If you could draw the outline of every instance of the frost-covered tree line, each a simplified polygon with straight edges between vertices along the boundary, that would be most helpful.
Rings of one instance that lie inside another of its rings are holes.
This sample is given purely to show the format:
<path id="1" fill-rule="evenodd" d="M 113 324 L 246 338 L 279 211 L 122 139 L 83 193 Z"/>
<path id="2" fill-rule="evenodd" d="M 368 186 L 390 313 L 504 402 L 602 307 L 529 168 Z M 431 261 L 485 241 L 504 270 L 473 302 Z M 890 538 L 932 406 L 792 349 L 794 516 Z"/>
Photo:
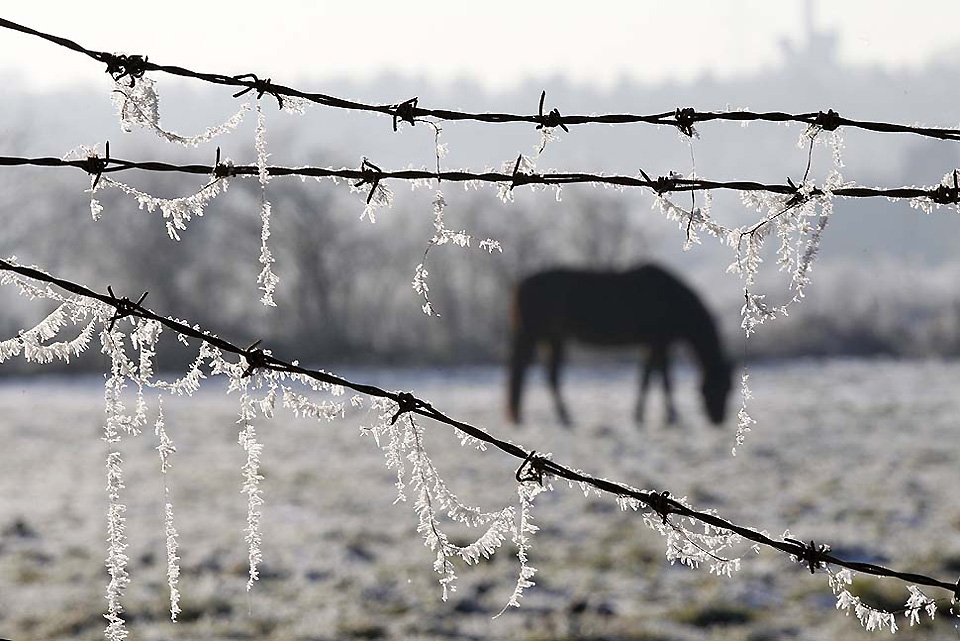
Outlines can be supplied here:
<path id="1" fill-rule="evenodd" d="M 426 262 L 431 299 L 443 319 L 421 332 L 421 299 L 412 288 L 396 287 L 395 274 L 413 272 L 433 231 L 431 194 L 401 192 L 393 208 L 373 225 L 358 219 L 356 198 L 332 187 L 288 180 L 270 196 L 274 209 L 283 213 L 273 221 L 271 247 L 280 259 L 277 301 L 283 312 L 275 315 L 255 303 L 256 264 L 246 260 L 259 246 L 260 226 L 246 214 L 256 205 L 257 189 L 248 181 L 239 181 L 222 200 L 214 200 L 179 242 L 169 242 L 166 229 L 122 193 L 103 193 L 104 220 L 88 225 L 88 204 L 76 196 L 83 188 L 81 175 L 34 170 L 25 182 L 13 171 L 0 173 L 0 184 L 17 189 L 31 205 L 28 216 L 13 201 L 0 211 L 5 231 L 0 250 L 58 271 L 68 269 L 83 281 L 149 290 L 152 303 L 236 336 L 259 338 L 308 362 L 338 363 L 351 362 L 463 363 L 497 362 L 504 356 L 509 337 L 510 291 L 519 279 L 535 270 L 560 264 L 596 268 L 623 268 L 648 259 L 680 268 L 708 299 L 730 341 L 741 335 L 736 279 L 715 268 L 727 256 L 721 247 L 706 246 L 683 253 L 673 229 L 649 210 L 650 196 L 583 187 L 566 189 L 561 202 L 520 192 L 509 208 L 502 208 L 486 194 L 446 190 L 448 225 L 502 241 L 503 253 L 463 252 L 452 244 L 431 249 Z M 860 355 L 950 356 L 960 353 L 960 294 L 948 285 L 957 278 L 949 265 L 933 270 L 895 258 L 844 256 L 833 253 L 829 264 L 816 266 L 817 285 L 790 315 L 751 338 L 751 356 Z M 146 194 L 175 195 L 199 181 L 146 173 L 126 178 Z M 8 334 L 36 319 L 37 311 L 8 293 L 0 325 Z M 782 274 L 771 269 L 759 276 L 766 290 L 783 287 Z M 85 359 L 69 368 L 100 369 L 98 364 Z M 189 356 L 171 357 L 160 366 L 170 367 Z M 317 153 L 316 164 L 335 164 L 322 155 Z M 21 363 L 10 363 L 7 373 L 24 369 Z"/>
<path id="2" fill-rule="evenodd" d="M 425 193 L 413 193 L 372 224 L 358 219 L 355 198 L 329 187 L 289 181 L 271 194 L 271 205 L 278 214 L 271 227 L 271 248 L 278 259 L 277 314 L 257 304 L 255 263 L 246 260 L 259 246 L 260 226 L 246 214 L 260 196 L 247 180 L 235 185 L 183 234 L 180 242 L 169 242 L 164 226 L 118 194 L 103 196 L 104 219 L 94 225 L 64 226 L 54 221 L 89 216 L 86 203 L 76 199 L 77 185 L 67 175 L 46 175 L 50 179 L 27 186 L 38 191 L 32 211 L 44 215 L 20 216 L 16 207 L 3 209 L 9 233 L 3 237 L 3 251 L 51 268 L 77 270 L 84 282 L 111 282 L 115 287 L 147 289 L 152 303 L 233 335 L 259 338 L 308 362 L 338 363 L 351 362 L 465 363 L 499 361 L 508 346 L 510 291 L 524 274 L 559 263 L 621 269 L 653 255 L 649 232 L 643 229 L 643 220 L 628 215 L 625 201 L 599 191 L 575 192 L 546 210 L 527 197 L 513 208 L 508 219 L 497 214 L 497 205 L 477 194 L 449 194 L 448 224 L 493 238 L 508 238 L 503 252 L 459 251 L 455 244 L 431 248 L 425 263 L 432 302 L 443 318 L 422 332 L 422 300 L 412 287 L 398 287 L 397 278 L 408 285 L 434 231 L 430 216 L 432 206 Z M 146 193 L 173 193 L 187 181 L 149 174 L 130 178 Z M 9 296 L 9 311 L 0 322 L 9 333 L 31 320 L 37 311 Z M 98 369 L 100 365 L 84 360 L 83 367 Z"/>
<path id="3" fill-rule="evenodd" d="M 239 349 L 195 322 L 149 312 L 144 295 L 100 294 L 11 258 L 0 263 L 2 283 L 29 300 L 42 299 L 51 309 L 45 317 L 0 344 L 0 362 L 20 357 L 31 363 L 71 362 L 99 339 L 101 353 L 110 362 L 105 388 L 107 523 L 107 639 L 125 639 L 122 598 L 130 579 L 127 571 L 122 441 L 154 430 L 161 474 L 176 473 L 176 446 L 161 411 L 163 395 L 192 395 L 208 378 L 223 377 L 238 400 L 238 443 L 247 456 L 239 480 L 248 505 L 245 539 L 249 550 L 249 591 L 256 583 L 266 546 L 261 533 L 263 496 L 258 425 L 281 409 L 313 420 L 332 421 L 357 408 L 372 408 L 376 417 L 364 431 L 384 452 L 387 467 L 397 472 L 397 502 L 410 502 L 419 520 L 417 531 L 433 554 L 443 599 L 455 588 L 457 572 L 499 552 L 508 539 L 514 544 L 519 567 L 516 587 L 503 608 L 520 606 L 524 590 L 536 585 L 530 553 L 536 534 L 535 497 L 564 483 L 587 494 L 613 493 L 620 508 L 640 512 L 644 524 L 665 538 L 667 559 L 729 577 L 749 555 L 768 545 L 791 555 L 813 572 L 825 571 L 839 609 L 854 613 L 866 629 L 897 630 L 899 613 L 912 625 L 924 614 L 935 617 L 938 599 L 911 583 L 901 613 L 874 608 L 849 591 L 854 566 L 876 575 L 885 572 L 830 557 L 830 547 L 734 525 L 665 492 L 646 491 L 590 476 L 450 418 L 410 393 L 387 392 L 278 359 L 257 342 Z M 278 198 L 278 180 L 271 171 L 266 105 L 274 99 L 282 110 L 302 114 L 307 102 L 271 90 L 271 85 L 252 76 L 253 104 L 193 137 L 173 132 L 162 124 L 156 87 L 139 58 L 112 57 L 108 64 L 122 129 L 143 127 L 174 144 L 193 147 L 230 133 L 246 114 L 256 119 L 253 172 L 238 176 L 235 163 L 218 155 L 213 170 L 185 195 L 163 196 L 111 174 L 110 148 L 82 147 L 65 154 L 90 174 L 86 214 L 102 227 L 122 200 L 131 200 L 147 213 L 145 224 L 167 236 L 169 243 L 150 242 L 130 231 L 140 244 L 128 258 L 131 270 L 174 278 L 178 269 L 165 247 L 180 244 L 217 201 L 232 198 L 236 181 L 250 185 L 230 207 L 253 217 L 206 230 L 219 252 L 200 245 L 199 255 L 216 267 L 221 253 L 247 253 L 246 270 L 228 265 L 221 279 L 198 281 L 194 293 L 207 309 L 227 287 L 256 291 L 262 305 L 286 310 L 280 288 L 285 258 L 294 256 L 290 311 L 315 319 L 321 336 L 329 319 L 350 306 L 357 290 L 378 305 L 400 294 L 397 282 L 381 283 L 382 275 L 364 278 L 363 263 L 388 261 L 402 267 L 412 245 L 419 262 L 393 274 L 418 313 L 449 318 L 465 333 L 482 318 L 445 305 L 435 279 L 439 251 L 444 245 L 495 263 L 503 249 L 493 230 L 480 229 L 485 217 L 476 207 L 451 221 L 446 183 L 426 177 L 411 183 L 427 195 L 428 222 L 418 244 L 412 231 L 398 235 L 398 255 L 364 251 L 364 233 L 392 233 L 385 221 L 396 196 L 376 165 L 363 157 L 358 180 L 332 179 L 362 225 L 348 228 L 331 216 L 309 217 L 316 201 Z M 697 179 L 695 165 L 652 184 L 654 210 L 678 227 L 679 241 L 686 249 L 713 241 L 729 250 L 728 270 L 743 279 L 741 327 L 748 337 L 762 324 L 788 314 L 805 296 L 821 241 L 833 213 L 834 192 L 851 186 L 842 176 L 842 141 L 835 127 L 817 122 L 801 130 L 798 145 L 810 148 L 828 138 L 836 168 L 819 184 L 804 174 L 788 194 L 745 190 L 740 198 L 756 219 L 747 225 L 727 225 L 714 215 L 709 194 L 690 193 L 689 205 L 673 188 L 677 181 Z M 516 504 L 486 511 L 461 499 L 434 467 L 424 443 L 424 417 L 447 423 L 457 431 L 463 445 L 483 451 L 490 445 L 519 458 Z M 498 169 L 507 180 L 469 180 L 465 188 L 489 191 L 491 206 L 512 205 L 527 176 L 536 175 L 541 152 L 556 141 L 559 112 L 544 113 L 541 95 L 541 120 L 533 150 Z M 573 213 L 553 242 L 569 242 L 587 259 L 602 255 L 616 265 L 639 250 L 622 241 L 630 231 L 613 221 L 606 233 Z M 489 269 L 485 282 L 448 269 L 448 297 L 482 286 L 505 292 L 518 274 L 536 267 L 550 254 L 518 251 L 513 262 Z M 179 549 L 174 500 L 166 491 L 164 513 L 171 619 L 179 613 Z M 377 332 L 349 318 L 305 354 L 312 358 L 355 348 L 358 334 Z M 180 375 L 166 379 L 157 375 L 164 329 L 193 356 Z M 937 188 L 945 197 L 916 196 L 910 204 L 925 210 L 959 201 L 956 173 L 950 171 Z M 588 209 L 612 221 L 624 219 L 605 197 L 583 197 L 575 213 Z M 281 205 L 304 211 L 302 221 L 288 227 L 286 243 L 280 250 L 277 217 Z M 785 288 L 765 292 L 759 279 L 765 261 L 774 263 L 787 279 Z M 511 235 L 516 243 L 543 246 L 542 228 L 553 223 L 535 219 L 525 233 Z M 466 544 L 454 543 L 444 530 L 450 521 L 476 529 L 478 538 Z M 446 151 L 438 121 L 419 120 L 436 131 L 434 146 L 438 173 Z M 747 376 L 745 372 L 738 446 L 749 429 Z M 398 327 L 377 337 L 387 346 L 401 341 L 406 323 L 398 319 Z M 680 141 L 694 149 L 697 132 L 692 123 L 679 124 Z M 418 122 L 397 104 L 394 129 Z M 346 247 L 344 263 L 334 263 L 323 247 Z M 914 576 L 915 583 L 949 589 L 950 583 Z M 345 207 L 331 195 L 325 214 Z M 444 353 L 457 337 L 452 335 L 435 350 Z M 560 201 L 560 186 L 541 188 Z M 68 234 L 62 244 L 77 244 L 76 237 Z"/>

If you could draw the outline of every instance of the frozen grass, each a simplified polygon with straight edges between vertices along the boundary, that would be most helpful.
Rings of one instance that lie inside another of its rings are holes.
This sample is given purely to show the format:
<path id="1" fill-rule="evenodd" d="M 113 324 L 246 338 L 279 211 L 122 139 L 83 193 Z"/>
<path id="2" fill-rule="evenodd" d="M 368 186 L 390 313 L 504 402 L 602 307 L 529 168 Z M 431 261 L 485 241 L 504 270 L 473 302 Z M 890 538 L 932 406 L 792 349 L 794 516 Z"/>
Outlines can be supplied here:
<path id="1" fill-rule="evenodd" d="M 665 563 L 662 540 L 608 498 L 586 497 L 563 486 L 538 498 L 535 516 L 540 527 L 531 554 L 538 586 L 525 592 L 523 606 L 491 621 L 511 593 L 517 569 L 510 544 L 489 563 L 459 571 L 459 591 L 443 604 L 429 551 L 422 546 L 411 505 L 395 504 L 394 478 L 372 440 L 360 437 L 358 427 L 375 419 L 363 410 L 330 425 L 295 419 L 284 412 L 257 427 L 264 446 L 264 562 L 259 583 L 246 595 L 245 499 L 240 493 L 243 452 L 237 444 L 237 400 L 210 390 L 190 399 L 164 399 L 167 429 L 177 448 L 169 481 L 181 542 L 181 624 L 168 622 L 162 484 L 152 431 L 124 443 L 131 585 L 124 603 L 132 639 L 565 638 L 650 639 L 857 639 L 872 636 L 835 610 L 824 578 L 769 552 L 747 558 L 742 571 L 729 580 Z M 752 367 L 754 430 L 736 458 L 731 458 L 733 408 L 727 427 L 717 431 L 702 420 L 692 372 L 678 372 L 678 405 L 685 424 L 673 430 L 663 425 L 660 397 L 650 398 L 648 423 L 640 429 L 630 421 L 636 386 L 635 368 L 574 369 L 565 384 L 576 426 L 571 432 L 556 426 L 542 382 L 534 378 L 527 401 L 528 425 L 514 432 L 503 423 L 503 373 L 493 369 L 361 371 L 350 376 L 398 389 L 412 389 L 445 411 L 594 473 L 643 487 L 666 490 L 738 522 L 832 544 L 838 554 L 951 579 L 960 573 L 960 475 L 958 435 L 960 364 L 935 362 L 835 361 Z M 100 639 L 104 625 L 105 523 L 103 415 L 100 379 L 7 381 L 0 385 L 0 505 L 0 636 L 16 639 Z M 428 449 L 451 488 L 464 500 L 493 510 L 513 501 L 515 461 L 499 453 L 462 448 L 446 427 L 428 424 Z M 896 608 L 909 597 L 902 583 L 864 579 L 854 586 L 868 603 Z M 944 616 L 939 623 L 900 630 L 897 639 L 957 638 Z"/>

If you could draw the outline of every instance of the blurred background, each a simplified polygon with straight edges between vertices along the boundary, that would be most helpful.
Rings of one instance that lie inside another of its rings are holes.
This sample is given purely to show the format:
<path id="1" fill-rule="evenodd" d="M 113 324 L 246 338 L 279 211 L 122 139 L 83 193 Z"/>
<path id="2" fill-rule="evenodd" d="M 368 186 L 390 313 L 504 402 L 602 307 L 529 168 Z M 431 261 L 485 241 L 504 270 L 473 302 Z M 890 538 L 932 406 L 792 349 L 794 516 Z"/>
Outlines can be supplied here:
<path id="1" fill-rule="evenodd" d="M 103 192 L 104 218 L 95 224 L 89 217 L 86 175 L 78 171 L 18 167 L 0 172 L 1 251 L 96 286 L 150 292 L 150 304 L 243 341 L 261 337 L 284 354 L 312 362 L 492 363 L 505 357 L 510 292 L 520 277 L 548 265 L 621 268 L 652 259 L 675 268 L 707 298 L 735 351 L 751 358 L 817 355 L 953 356 L 960 350 L 960 297 L 955 290 L 957 213 L 944 208 L 930 215 L 879 199 L 838 201 L 805 301 L 788 318 L 764 327 L 746 349 L 739 328 L 742 282 L 725 271 L 734 254 L 711 239 L 684 253 L 682 232 L 652 209 L 649 193 L 576 186 L 563 189 L 562 200 L 521 188 L 514 203 L 501 205 L 492 186 L 477 191 L 445 186 L 447 226 L 501 241 L 502 255 L 440 246 L 429 255 L 431 298 L 442 317 L 424 320 L 410 282 L 432 232 L 431 190 L 392 184 L 396 203 L 372 225 L 360 219 L 362 196 L 331 184 L 276 179 L 267 192 L 275 213 L 271 243 L 280 280 L 276 310 L 260 307 L 255 285 L 259 239 L 258 194 L 253 181 L 237 180 L 177 242 L 168 240 L 159 214 L 148 214 L 130 197 Z M 381 104 L 419 96 L 421 106 L 534 113 L 541 89 L 562 113 L 653 113 L 684 106 L 801 112 L 832 108 L 851 118 L 948 126 L 958 125 L 953 107 L 960 91 L 947 79 L 959 45 L 948 28 L 952 3 L 844 3 L 840 7 L 806 0 L 772 5 L 760 2 L 686 3 L 683 10 L 601 2 L 577 17 L 554 5 L 489 3 L 478 9 L 426 3 L 409 17 L 390 5 L 349 7 L 333 3 L 280 3 L 267 8 L 167 3 L 140 17 L 107 2 L 93 10 L 49 2 L 9 9 L 8 18 L 75 39 L 87 47 L 147 53 L 153 61 L 230 74 L 250 72 L 307 89 Z M 235 134 L 192 150 L 166 144 L 149 131 L 121 132 L 110 101 L 111 82 L 99 64 L 48 43 L 10 32 L 0 42 L 4 94 L 0 142 L 7 155 L 44 156 L 110 140 L 114 157 L 212 163 L 216 145 L 237 164 L 254 162 L 252 114 Z M 392 132 L 389 119 L 314 106 L 297 118 L 264 101 L 271 163 L 358 167 L 362 155 L 384 168 L 433 167 L 433 130 L 424 125 Z M 579 126 L 545 148 L 538 168 L 658 175 L 691 171 L 691 152 L 672 128 Z M 802 125 L 704 123 L 693 148 L 698 175 L 715 179 L 800 180 L 807 151 L 797 146 Z M 959 164 L 957 145 L 910 136 L 844 131 L 844 178 L 869 186 L 932 185 Z M 444 169 L 497 167 L 540 146 L 533 126 L 445 123 L 442 140 L 450 146 Z M 228 118 L 238 106 L 228 90 L 159 76 L 162 125 L 189 135 Z M 194 177 L 126 173 L 119 178 L 153 195 L 172 197 L 194 193 L 204 182 Z M 733 194 L 717 196 L 713 216 L 730 227 L 756 219 Z M 31 312 L 8 296 L 0 325 L 7 334 L 23 326 Z M 788 297 L 771 257 L 760 284 L 772 304 Z M 810 175 L 820 182 L 833 167 L 828 146 L 817 146 Z"/>
<path id="2" fill-rule="evenodd" d="M 116 192 L 101 192 L 103 218 L 91 220 L 87 174 L 73 169 L 0 169 L 0 253 L 96 288 L 133 296 L 149 290 L 148 307 L 201 325 L 240 345 L 260 339 L 277 354 L 389 388 L 412 390 L 452 415 L 602 476 L 683 496 L 736 522 L 832 544 L 838 555 L 953 580 L 960 571 L 960 502 L 956 444 L 960 341 L 960 217 L 949 207 L 925 214 L 903 202 L 838 200 L 803 302 L 745 342 L 740 327 L 743 282 L 725 271 L 735 255 L 711 237 L 683 252 L 684 232 L 653 209 L 649 192 L 572 186 L 555 195 L 518 187 L 513 203 L 500 203 L 495 189 L 443 185 L 447 227 L 501 242 L 503 254 L 444 245 L 429 252 L 430 297 L 441 317 L 426 318 L 410 284 L 433 231 L 432 190 L 391 183 L 395 203 L 372 223 L 361 219 L 365 196 L 340 184 L 277 178 L 269 183 L 278 307 L 263 307 L 256 281 L 260 243 L 258 183 L 237 178 L 176 241 L 169 240 L 161 217 Z M 853 618 L 838 614 L 824 576 L 766 552 L 729 580 L 666 562 L 663 541 L 609 500 L 559 488 L 539 500 L 533 563 L 540 571 L 521 608 L 491 622 L 513 589 L 517 570 L 510 543 L 491 562 L 460 570 L 460 591 L 444 604 L 410 504 L 393 505 L 396 476 L 359 428 L 377 420 L 365 405 L 329 427 L 283 414 L 257 428 L 264 446 L 264 565 L 254 593 L 246 595 L 246 502 L 239 492 L 244 454 L 237 445 L 236 400 L 213 382 L 193 398 L 164 398 L 163 410 L 178 453 L 168 479 L 181 539 L 183 608 L 179 628 L 167 621 L 163 500 L 152 430 L 123 442 L 132 583 L 124 604 L 133 639 L 534 639 L 733 640 L 867 638 Z M 505 2 L 127 2 L 5 2 L 3 17 L 98 49 L 148 55 L 153 62 L 224 74 L 248 74 L 341 97 L 390 105 L 417 96 L 424 107 L 534 114 L 541 92 L 562 114 L 655 113 L 681 108 L 804 111 L 832 110 L 857 119 L 958 127 L 958 3 L 944 0 L 868 1 Z M 103 358 L 94 346 L 60 378 L 22 376 L 55 368 L 3 362 L 0 389 L 0 637 L 15 639 L 98 639 L 104 627 Z M 676 393 L 683 429 L 666 429 L 660 400 L 648 402 L 649 422 L 640 429 L 632 420 L 637 374 L 635 350 L 575 352 L 567 386 L 575 430 L 560 430 L 542 381 L 531 381 L 523 432 L 502 423 L 511 290 L 523 276 L 553 265 L 622 269 L 646 260 L 668 265 L 697 290 L 712 308 L 732 355 L 751 364 L 753 431 L 735 459 L 730 456 L 739 397 L 735 384 L 724 430 L 705 425 L 693 367 L 678 367 Z M 193 150 L 170 145 L 146 130 L 122 133 L 111 100 L 112 82 L 98 63 L 35 38 L 0 30 L 0 156 L 58 156 L 79 146 L 109 143 L 113 158 L 213 164 L 217 147 L 237 164 L 255 163 L 253 113 L 235 133 Z M 363 155 L 382 168 L 434 167 L 434 131 L 422 123 L 393 133 L 391 119 L 313 106 L 302 117 L 280 112 L 270 96 L 263 99 L 271 164 L 359 167 Z M 671 127 L 584 125 L 546 146 L 537 168 L 654 176 L 692 171 L 691 149 Z M 802 125 L 704 123 L 692 149 L 700 177 L 799 182 L 807 162 Z M 866 186 L 934 185 L 960 164 L 958 143 L 844 130 L 843 177 Z M 477 453 L 430 425 L 429 449 L 453 492 L 487 510 L 516 503 L 515 461 L 495 452 Z M 491 125 L 442 122 L 446 169 L 493 169 L 540 148 L 540 133 L 531 125 Z M 223 88 L 157 75 L 164 128 L 189 135 L 228 119 L 242 101 Z M 157 197 L 195 194 L 206 178 L 129 173 L 113 176 Z M 0 290 L 0 339 L 32 325 L 51 309 Z M 858 579 L 853 592 L 873 606 L 899 610 L 909 596 L 901 582 Z M 712 216 L 731 227 L 757 220 L 735 194 L 716 195 Z M 770 245 L 758 287 L 774 305 L 789 298 Z M 953 621 L 943 611 L 935 623 L 903 630 L 898 639 L 957 639 Z M 176 373 L 193 356 L 168 337 L 158 368 Z M 819 185 L 833 168 L 830 147 L 817 146 L 810 174 Z"/>

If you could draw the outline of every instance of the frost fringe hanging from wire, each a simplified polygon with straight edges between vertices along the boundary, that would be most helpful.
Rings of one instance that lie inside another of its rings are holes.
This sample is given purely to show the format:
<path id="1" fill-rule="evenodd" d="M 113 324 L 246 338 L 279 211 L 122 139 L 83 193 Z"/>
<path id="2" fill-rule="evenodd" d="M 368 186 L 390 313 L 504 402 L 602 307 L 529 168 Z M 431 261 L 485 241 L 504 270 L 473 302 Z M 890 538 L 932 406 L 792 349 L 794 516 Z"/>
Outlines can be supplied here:
<path id="1" fill-rule="evenodd" d="M 244 535 L 248 548 L 248 591 L 259 578 L 258 567 L 263 558 L 261 529 L 263 498 L 260 469 L 264 446 L 257 440 L 255 422 L 273 418 L 278 404 L 297 416 L 328 422 L 346 415 L 345 386 L 296 370 L 296 363 L 277 370 L 264 364 L 283 364 L 255 345 L 243 351 L 183 321 L 144 313 L 139 302 L 80 293 L 90 290 L 49 276 L 36 268 L 22 267 L 13 259 L 1 262 L 0 285 L 12 285 L 28 298 L 50 300 L 58 306 L 35 326 L 0 344 L 0 357 L 7 359 L 20 354 L 32 362 L 66 361 L 88 348 L 93 328 L 99 327 L 101 350 L 110 360 L 105 387 L 106 416 L 103 439 L 108 444 L 107 461 L 108 531 L 107 641 L 121 641 L 127 636 L 121 599 L 131 579 L 127 572 L 122 439 L 140 436 L 149 412 L 145 392 L 158 392 L 156 427 L 162 474 L 167 475 L 174 446 L 163 417 L 161 395 L 191 395 L 208 377 L 225 376 L 228 380 L 227 394 L 239 393 L 239 443 L 247 455 L 241 470 L 242 491 L 247 497 L 247 517 Z M 423 429 L 411 409 L 425 405 L 404 392 L 387 398 L 384 392 L 350 383 L 356 389 L 372 389 L 370 405 L 377 420 L 363 430 L 383 450 L 387 467 L 396 472 L 396 502 L 406 501 L 408 489 L 415 494 L 414 508 L 419 520 L 417 530 L 432 553 L 444 600 L 456 587 L 456 559 L 468 566 L 495 555 L 509 535 L 516 546 L 520 569 L 515 587 L 504 608 L 518 607 L 524 590 L 534 585 L 535 568 L 528 562 L 535 531 L 531 513 L 536 496 L 566 479 L 570 488 L 579 485 L 585 496 L 602 495 L 599 481 L 588 482 L 581 472 L 550 465 L 550 455 L 530 452 L 516 473 L 520 509 L 509 506 L 487 512 L 463 502 L 447 486 L 426 452 Z M 619 508 L 640 511 L 645 525 L 666 538 L 666 559 L 696 568 L 705 563 L 711 573 L 728 576 L 741 568 L 743 552 L 760 552 L 760 544 L 746 545 L 747 540 L 771 541 L 765 532 L 712 524 L 714 511 L 694 512 L 685 499 L 623 486 L 617 486 Z M 196 357 L 182 377 L 169 381 L 155 378 L 153 362 L 165 324 L 177 328 L 177 339 L 187 345 L 201 337 Z M 827 574 L 841 610 L 852 608 L 865 628 L 896 628 L 894 614 L 867 606 L 845 588 L 852 574 L 845 570 Z M 173 506 L 164 480 L 164 526 L 171 619 L 180 611 L 178 539 L 173 520 Z M 781 539 L 795 549 L 794 559 L 809 565 L 812 572 L 827 567 L 828 546 L 804 546 L 785 533 Z M 922 612 L 934 617 L 937 603 L 913 584 L 903 612 L 912 625 Z M 444 531 L 441 518 L 483 531 L 476 540 L 465 546 L 454 544 Z M 485 432 L 456 428 L 462 444 L 483 451 L 487 442 L 498 442 Z M 70 324 L 84 327 L 73 340 L 51 342 Z M 365 400 L 358 393 L 348 401 L 352 409 L 362 408 Z M 69 297 L 59 293 L 43 280 L 71 288 Z M 230 361 L 217 344 L 230 347 L 240 357 Z M 136 389 L 131 412 L 124 389 Z"/>

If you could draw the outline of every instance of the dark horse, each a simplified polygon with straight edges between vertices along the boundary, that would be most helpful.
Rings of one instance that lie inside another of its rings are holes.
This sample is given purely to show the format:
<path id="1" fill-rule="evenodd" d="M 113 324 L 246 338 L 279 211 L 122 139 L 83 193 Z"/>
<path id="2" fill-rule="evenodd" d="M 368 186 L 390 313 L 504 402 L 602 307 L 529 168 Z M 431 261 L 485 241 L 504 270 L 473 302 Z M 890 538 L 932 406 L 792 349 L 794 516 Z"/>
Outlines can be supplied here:
<path id="1" fill-rule="evenodd" d="M 654 265 L 646 265 L 624 272 L 586 271 L 559 269 L 535 274 L 522 281 L 516 291 L 512 351 L 510 361 L 508 418 L 516 424 L 521 420 L 520 406 L 525 370 L 534 358 L 538 342 L 548 346 L 547 374 L 559 419 L 568 426 L 571 420 L 560 395 L 560 369 L 563 359 L 565 340 L 571 339 L 590 344 L 615 346 L 638 345 L 648 348 L 636 411 L 636 421 L 642 420 L 645 394 L 654 371 L 661 375 L 664 383 L 668 422 L 675 422 L 677 415 L 672 402 L 668 360 L 668 348 L 675 343 L 686 343 L 691 347 L 703 373 L 702 390 L 707 414 L 714 424 L 724 421 L 728 393 L 731 387 L 731 366 L 726 357 L 712 316 L 695 293 L 672 274 Z"/>

